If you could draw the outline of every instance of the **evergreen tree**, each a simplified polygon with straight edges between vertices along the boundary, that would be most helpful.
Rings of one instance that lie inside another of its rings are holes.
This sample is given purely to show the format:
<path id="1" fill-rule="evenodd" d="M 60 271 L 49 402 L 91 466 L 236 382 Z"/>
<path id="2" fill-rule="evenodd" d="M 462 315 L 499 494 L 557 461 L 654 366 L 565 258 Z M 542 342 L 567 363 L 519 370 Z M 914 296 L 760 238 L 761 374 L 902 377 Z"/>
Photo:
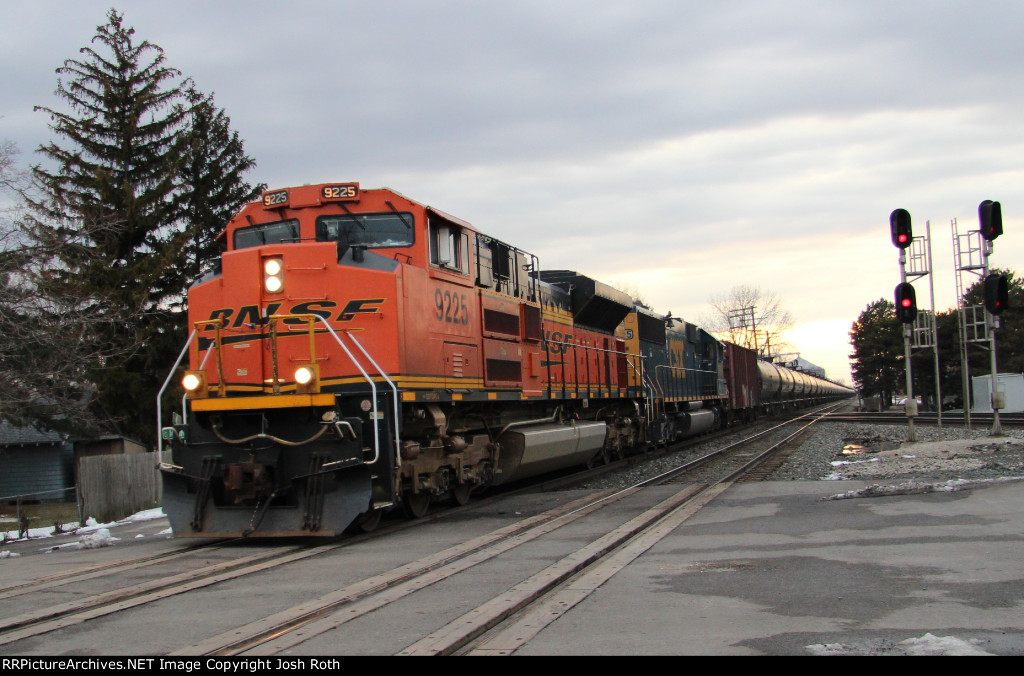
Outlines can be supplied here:
<path id="1" fill-rule="evenodd" d="M 175 69 L 166 66 L 163 49 L 147 41 L 135 42 L 134 29 L 124 25 L 123 15 L 112 9 L 91 42 L 97 46 L 81 48 L 82 58 L 64 61 L 56 93 L 71 109 L 66 112 L 47 107 L 36 107 L 50 115 L 52 132 L 60 139 L 38 149 L 52 166 L 32 169 L 38 199 L 31 201 L 36 239 L 64 242 L 49 281 L 50 290 L 75 287 L 87 289 L 91 300 L 80 309 L 95 316 L 115 318 L 91 336 L 98 345 L 114 346 L 124 360 L 98 360 L 89 372 L 101 406 L 122 421 L 121 432 L 141 440 L 155 440 L 155 396 L 188 335 L 182 310 L 188 286 L 198 278 L 201 265 L 212 256 L 215 239 L 230 214 L 258 193 L 241 178 L 253 165 L 237 135 L 230 131 L 228 118 Z"/>
<path id="2" fill-rule="evenodd" d="M 189 115 L 190 134 L 181 173 L 182 184 L 177 196 L 176 209 L 182 221 L 188 224 L 182 255 L 182 273 L 191 285 L 211 268 L 221 251 L 221 244 L 217 239 L 228 221 L 243 204 L 255 200 L 265 188 L 265 183 L 253 187 L 244 181 L 243 174 L 255 167 L 255 161 L 244 154 L 244 145 L 238 134 L 230 129 L 230 121 L 225 112 L 214 105 L 212 96 L 204 96 L 193 88 L 186 93 L 191 104 Z"/>
<path id="3" fill-rule="evenodd" d="M 1000 328 L 995 331 L 997 363 L 999 373 L 1024 373 L 1024 280 L 1011 270 L 1001 269 L 993 269 L 990 273 L 1004 275 L 1007 279 L 1009 306 L 1000 316 Z M 983 345 L 971 344 L 968 356 L 971 377 L 991 374 L 990 355 L 987 342 Z M 964 296 L 964 304 L 968 306 L 984 304 L 984 280 L 979 280 L 969 287 Z"/>
<path id="4" fill-rule="evenodd" d="M 894 393 L 901 390 L 901 378 L 905 378 L 904 363 L 904 347 L 902 326 L 896 317 L 894 303 L 883 298 L 868 305 L 851 327 L 850 335 L 853 352 L 850 356 L 852 377 L 856 387 L 864 397 L 880 396 L 884 407 L 890 403 Z"/>
<path id="5" fill-rule="evenodd" d="M 904 346 L 902 326 L 895 317 L 895 307 L 892 302 L 881 299 L 869 305 L 852 326 L 850 336 L 854 351 L 850 356 L 855 384 L 865 396 L 881 395 L 888 402 L 893 394 L 905 391 Z M 1002 373 L 1024 373 L 1024 281 L 1011 270 L 993 270 L 993 274 L 1001 274 L 1007 277 L 1010 306 L 1001 316 L 1001 328 L 996 331 L 998 371 Z M 939 364 L 942 397 L 947 406 L 962 407 L 963 388 L 960 320 L 957 309 L 937 313 Z M 915 394 L 934 404 L 935 382 L 934 352 L 927 349 L 915 351 L 912 357 L 912 374 Z M 991 374 L 988 341 L 981 345 L 970 342 L 968 351 L 969 371 L 968 386 L 970 390 L 970 377 Z M 964 306 L 983 306 L 984 282 L 979 280 L 968 288 L 964 296 Z"/>
<path id="6" fill-rule="evenodd" d="M 53 141 L 38 151 L 57 166 L 51 170 L 40 165 L 33 168 L 37 188 L 47 201 L 34 204 L 42 222 L 68 223 L 57 227 L 58 234 L 81 243 L 62 254 L 61 282 L 73 277 L 93 288 L 110 293 L 110 300 L 143 313 L 154 310 L 173 289 L 166 277 L 178 243 L 171 200 L 177 186 L 177 176 L 185 145 L 186 103 L 179 71 L 164 66 L 164 51 L 148 42 L 133 43 L 134 29 L 123 26 L 123 16 L 111 9 L 108 24 L 99 26 L 92 43 L 100 43 L 111 53 L 107 57 L 91 47 L 82 48 L 83 60 L 67 60 L 57 73 L 71 78 L 67 83 L 59 79 L 56 94 L 70 104 L 71 113 L 44 107 L 35 108 L 50 114 L 52 131 L 69 143 L 64 147 Z"/>
<path id="7" fill-rule="evenodd" d="M 25 213 L 22 200 L 24 173 L 14 165 L 16 150 L 12 144 L 4 143 L 0 145 L 0 197 L 16 199 L 15 205 L 0 212 L 0 393 L 0 419 L 16 426 L 33 426 L 61 432 L 86 432 L 99 430 L 101 421 L 88 405 L 93 389 L 85 376 L 87 364 L 118 356 L 108 349 L 96 351 L 91 335 L 99 318 L 81 311 L 85 298 L 78 295 L 81 288 L 75 285 L 50 285 L 53 261 L 63 242 L 28 236 L 32 221 Z M 43 293 L 41 288 L 49 285 L 51 293 Z"/>

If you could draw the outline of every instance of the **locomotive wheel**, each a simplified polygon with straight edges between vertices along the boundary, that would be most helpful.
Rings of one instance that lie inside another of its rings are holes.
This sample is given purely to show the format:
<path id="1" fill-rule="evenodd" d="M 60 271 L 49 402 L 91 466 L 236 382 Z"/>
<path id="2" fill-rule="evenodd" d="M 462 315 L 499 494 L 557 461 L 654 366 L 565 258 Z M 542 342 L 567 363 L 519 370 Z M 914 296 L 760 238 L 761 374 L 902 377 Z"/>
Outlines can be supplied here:
<path id="1" fill-rule="evenodd" d="M 377 528 L 381 521 L 383 514 L 383 510 L 377 509 L 371 509 L 358 516 L 353 524 L 356 530 L 365 533 L 371 532 Z"/>
<path id="2" fill-rule="evenodd" d="M 408 519 L 417 519 L 425 516 L 428 510 L 430 502 L 430 495 L 427 493 L 410 493 L 405 494 L 403 501 L 403 512 Z"/>
<path id="3" fill-rule="evenodd" d="M 451 497 L 454 504 L 458 506 L 463 506 L 469 502 L 470 498 L 471 486 L 467 483 L 455 485 L 451 490 Z"/>

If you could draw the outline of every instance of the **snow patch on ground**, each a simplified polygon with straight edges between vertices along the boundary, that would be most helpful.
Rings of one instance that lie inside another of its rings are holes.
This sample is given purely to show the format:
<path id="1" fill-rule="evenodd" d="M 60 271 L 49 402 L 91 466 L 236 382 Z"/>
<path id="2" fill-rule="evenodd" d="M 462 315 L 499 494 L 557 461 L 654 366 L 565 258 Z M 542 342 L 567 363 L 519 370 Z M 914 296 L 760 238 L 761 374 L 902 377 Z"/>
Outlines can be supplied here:
<path id="1" fill-rule="evenodd" d="M 954 636 L 937 636 L 927 632 L 924 636 L 907 639 L 895 644 L 868 647 L 839 643 L 816 644 L 805 646 L 811 655 L 822 656 L 855 655 L 920 656 L 990 656 L 994 655 L 978 647 L 979 641 L 961 639 Z"/>
<path id="2" fill-rule="evenodd" d="M 864 488 L 830 496 L 826 496 L 823 500 L 834 500 L 928 493 L 937 492 L 951 492 L 1005 483 L 1010 483 L 1024 481 L 1024 477 L 1000 477 L 1002 478 L 973 480 L 955 479 L 942 482 L 928 482 L 913 480 L 889 485 L 873 484 Z"/>
<path id="3" fill-rule="evenodd" d="M 92 549 L 109 546 L 111 546 L 120 539 L 112 536 L 108 528 L 104 527 L 99 527 L 94 530 L 85 533 L 81 535 L 76 542 L 59 545 L 49 548 L 49 551 Z"/>
<path id="4" fill-rule="evenodd" d="M 110 535 L 110 528 L 120 525 L 147 521 L 166 517 L 161 507 L 139 512 L 118 521 L 101 524 L 90 516 L 81 527 L 78 523 L 64 524 L 62 532 L 54 532 L 54 527 L 35 528 L 29 529 L 27 537 L 19 537 L 19 531 L 15 530 L 0 534 L 0 540 L 7 542 L 16 542 L 30 540 L 51 538 L 58 535 L 77 536 L 77 541 L 69 543 L 47 547 L 44 551 L 88 549 L 113 545 L 118 539 Z M 0 559 L 18 556 L 16 554 L 0 552 Z M 164 530 L 159 534 L 171 534 L 170 528 Z"/>

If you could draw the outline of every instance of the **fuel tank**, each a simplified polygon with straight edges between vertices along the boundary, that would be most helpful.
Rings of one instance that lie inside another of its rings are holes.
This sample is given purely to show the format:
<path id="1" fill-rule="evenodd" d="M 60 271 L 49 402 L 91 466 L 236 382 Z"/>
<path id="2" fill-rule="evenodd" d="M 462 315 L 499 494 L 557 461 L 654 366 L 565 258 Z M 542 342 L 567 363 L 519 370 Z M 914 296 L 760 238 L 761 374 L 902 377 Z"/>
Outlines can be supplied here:
<path id="1" fill-rule="evenodd" d="M 602 422 L 574 421 L 568 424 L 550 423 L 508 429 L 498 437 L 500 451 L 493 484 L 501 484 L 577 465 L 585 464 L 603 447 L 608 427 Z"/>

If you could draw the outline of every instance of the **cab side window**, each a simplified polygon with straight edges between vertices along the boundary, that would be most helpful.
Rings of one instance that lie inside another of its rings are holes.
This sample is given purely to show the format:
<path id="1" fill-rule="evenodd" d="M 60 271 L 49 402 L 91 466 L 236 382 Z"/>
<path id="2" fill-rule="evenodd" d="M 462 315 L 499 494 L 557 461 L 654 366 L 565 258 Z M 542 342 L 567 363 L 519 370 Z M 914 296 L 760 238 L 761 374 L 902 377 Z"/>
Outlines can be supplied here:
<path id="1" fill-rule="evenodd" d="M 469 235 L 459 226 L 439 218 L 434 217 L 429 220 L 430 246 L 430 258 L 432 264 L 450 271 L 457 272 L 468 275 L 470 270 L 469 259 Z"/>

